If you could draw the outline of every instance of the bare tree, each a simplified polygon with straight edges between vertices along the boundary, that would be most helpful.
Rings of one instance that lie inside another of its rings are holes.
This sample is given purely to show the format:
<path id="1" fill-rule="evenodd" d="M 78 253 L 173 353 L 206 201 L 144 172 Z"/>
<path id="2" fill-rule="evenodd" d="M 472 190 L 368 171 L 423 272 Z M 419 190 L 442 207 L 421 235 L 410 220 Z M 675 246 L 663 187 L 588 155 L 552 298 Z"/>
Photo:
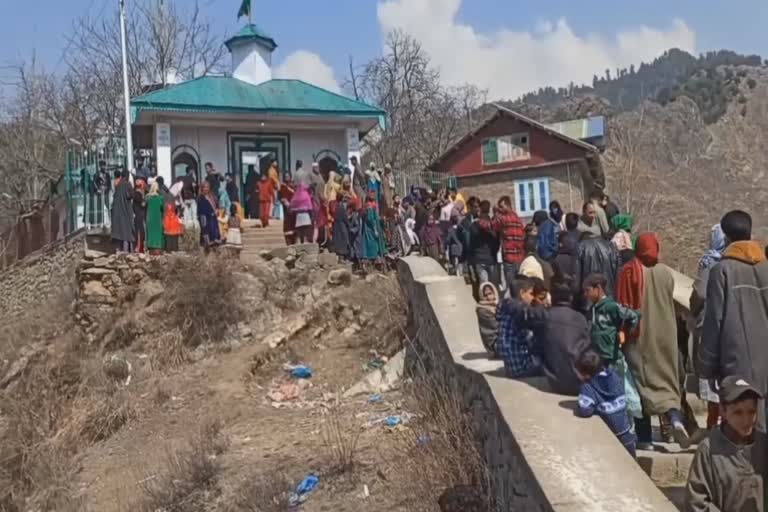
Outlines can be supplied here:
<path id="1" fill-rule="evenodd" d="M 486 93 L 473 86 L 446 87 L 441 82 L 439 71 L 431 65 L 429 57 L 417 41 L 402 31 L 397 30 L 387 34 L 385 54 L 370 61 L 358 71 L 350 63 L 350 76 L 347 85 L 359 98 L 383 108 L 388 114 L 386 128 L 366 140 L 367 148 L 373 158 L 381 162 L 390 162 L 405 172 L 417 172 L 423 170 L 469 129 L 473 122 L 472 113 L 485 101 Z"/>
<path id="2" fill-rule="evenodd" d="M 133 4 L 127 24 L 129 86 L 132 97 L 138 95 L 149 88 L 164 87 L 178 80 L 186 80 L 223 71 L 222 65 L 225 52 L 222 38 L 216 35 L 196 3 L 191 7 L 179 8 L 180 2 L 172 0 L 141 0 Z M 80 112 L 96 120 L 102 136 L 121 133 L 123 124 L 122 93 L 122 65 L 117 13 L 104 17 L 82 17 L 76 21 L 69 42 L 70 49 L 65 56 L 67 67 L 66 79 L 71 94 L 84 102 Z"/>

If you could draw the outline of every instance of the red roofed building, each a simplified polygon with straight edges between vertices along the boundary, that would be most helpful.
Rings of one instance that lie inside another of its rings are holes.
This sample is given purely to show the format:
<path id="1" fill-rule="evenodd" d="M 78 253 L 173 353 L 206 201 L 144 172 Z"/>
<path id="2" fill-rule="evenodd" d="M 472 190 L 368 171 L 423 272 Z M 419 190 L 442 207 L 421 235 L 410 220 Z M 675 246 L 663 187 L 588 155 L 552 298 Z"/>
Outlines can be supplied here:
<path id="1" fill-rule="evenodd" d="M 430 170 L 454 175 L 465 198 L 473 195 L 495 203 L 503 195 L 510 195 L 519 215 L 530 218 L 536 210 L 547 210 L 550 201 L 558 200 L 565 211 L 579 211 L 593 185 L 592 172 L 599 167 L 599 148 L 561 133 L 554 129 L 496 104 L 496 112 L 475 130 L 467 134 L 430 166 Z"/>

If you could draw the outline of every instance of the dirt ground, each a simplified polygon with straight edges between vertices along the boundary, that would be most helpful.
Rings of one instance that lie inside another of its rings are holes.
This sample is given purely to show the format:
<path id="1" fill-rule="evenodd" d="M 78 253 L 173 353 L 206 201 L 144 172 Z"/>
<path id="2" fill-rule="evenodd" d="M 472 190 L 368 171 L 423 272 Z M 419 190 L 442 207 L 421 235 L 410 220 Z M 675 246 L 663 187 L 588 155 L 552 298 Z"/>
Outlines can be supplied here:
<path id="1" fill-rule="evenodd" d="M 220 419 L 229 446 L 218 458 L 222 468 L 205 507 L 193 510 L 281 510 L 280 505 L 268 503 L 271 498 L 292 490 L 307 474 L 314 473 L 320 477 L 320 485 L 302 507 L 307 511 L 377 511 L 420 510 L 394 490 L 401 457 L 407 458 L 400 441 L 409 428 L 390 429 L 381 425 L 367 427 L 367 422 L 407 411 L 408 406 L 398 391 L 384 393 L 380 403 L 368 403 L 369 395 L 345 399 L 340 394 L 370 371 L 369 362 L 379 354 L 389 358 L 402 347 L 404 311 L 391 312 L 369 299 L 366 286 L 394 286 L 394 275 L 368 281 L 357 281 L 333 299 L 338 317 L 312 325 L 275 350 L 257 341 L 260 335 L 231 352 L 213 356 L 163 375 L 147 372 L 146 378 L 137 377 L 129 386 L 132 397 L 140 412 L 137 419 L 102 443 L 91 446 L 82 454 L 79 489 L 93 511 L 118 512 L 134 510 L 145 486 L 160 477 L 165 460 L 184 444 L 193 430 L 205 420 Z M 275 404 L 267 396 L 279 383 L 290 381 L 283 367 L 285 363 L 309 365 L 315 373 L 297 400 Z M 349 452 L 355 443 L 352 468 L 338 468 L 342 462 L 332 446 L 344 445 Z M 249 508 L 231 508 L 243 489 L 263 503 L 251 503 Z M 350 324 L 360 321 L 364 322 L 359 332 Z M 354 307 L 355 322 L 348 311 Z M 337 442 L 327 441 L 335 433 Z"/>

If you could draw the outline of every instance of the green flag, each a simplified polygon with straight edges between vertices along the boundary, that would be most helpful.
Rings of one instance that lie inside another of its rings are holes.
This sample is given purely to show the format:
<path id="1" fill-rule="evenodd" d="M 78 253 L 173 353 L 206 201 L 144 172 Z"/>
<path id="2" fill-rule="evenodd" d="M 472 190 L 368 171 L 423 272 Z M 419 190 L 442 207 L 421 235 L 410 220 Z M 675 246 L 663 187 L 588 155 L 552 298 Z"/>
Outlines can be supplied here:
<path id="1" fill-rule="evenodd" d="M 238 21 L 241 17 L 246 16 L 250 16 L 251 12 L 251 0 L 242 0 L 242 3 L 240 8 L 238 12 Z"/>

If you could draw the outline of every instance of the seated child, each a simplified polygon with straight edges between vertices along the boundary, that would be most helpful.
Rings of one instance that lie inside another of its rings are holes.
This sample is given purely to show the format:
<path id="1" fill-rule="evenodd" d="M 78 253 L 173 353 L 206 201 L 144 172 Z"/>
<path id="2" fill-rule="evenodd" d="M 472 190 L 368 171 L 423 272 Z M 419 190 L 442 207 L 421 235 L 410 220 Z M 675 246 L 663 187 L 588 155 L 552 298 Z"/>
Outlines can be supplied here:
<path id="1" fill-rule="evenodd" d="M 766 468 L 766 434 L 756 428 L 759 402 L 763 397 L 758 389 L 739 377 L 730 376 L 723 379 L 719 392 L 720 405 L 723 423 L 711 430 L 707 438 L 700 443 L 690 469 L 683 511 L 690 512 L 764 511 L 764 476 Z"/>
<path id="2" fill-rule="evenodd" d="M 496 356 L 496 348 L 498 333 L 498 322 L 496 316 L 497 309 L 500 301 L 499 291 L 493 283 L 488 282 L 480 283 L 479 290 L 481 298 L 476 308 L 480 333 L 483 344 L 487 351 L 494 356 Z"/>
<path id="3" fill-rule="evenodd" d="M 517 292 L 517 296 L 500 302 L 497 312 L 497 320 L 499 324 L 499 333 L 496 344 L 496 350 L 499 357 L 503 359 L 506 373 L 510 378 L 521 378 L 532 377 L 541 375 L 541 360 L 533 351 L 533 331 L 525 327 L 520 305 L 531 305 L 534 299 L 534 282 L 529 278 L 517 278 L 512 288 Z"/>
<path id="4" fill-rule="evenodd" d="M 613 367 L 605 365 L 599 353 L 593 348 L 589 346 L 578 358 L 576 362 L 576 371 L 582 383 L 580 390 L 576 415 L 586 418 L 595 414 L 599 415 L 631 455 L 635 458 L 636 437 L 632 429 L 630 418 L 628 414 L 622 376 Z"/>

